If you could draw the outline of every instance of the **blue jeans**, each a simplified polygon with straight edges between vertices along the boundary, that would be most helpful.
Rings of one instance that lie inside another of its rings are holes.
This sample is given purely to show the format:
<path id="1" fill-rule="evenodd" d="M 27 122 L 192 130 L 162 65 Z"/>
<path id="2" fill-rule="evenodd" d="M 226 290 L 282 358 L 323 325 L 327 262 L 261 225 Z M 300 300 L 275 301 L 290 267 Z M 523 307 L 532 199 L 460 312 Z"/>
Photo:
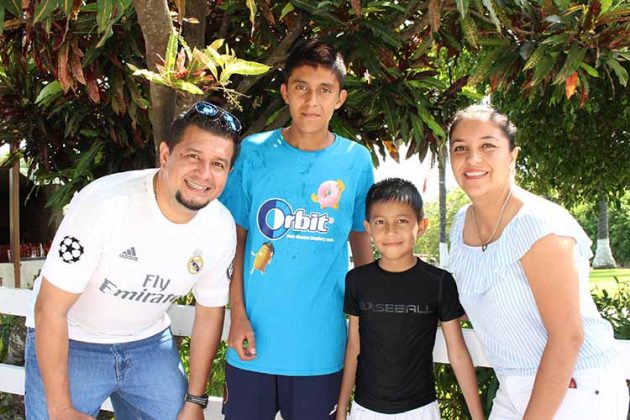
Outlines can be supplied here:
<path id="1" fill-rule="evenodd" d="M 117 420 L 138 419 L 152 419 L 161 420 L 175 419 L 183 405 L 187 384 L 186 376 L 175 344 L 169 328 L 149 338 L 132 342 L 119 344 L 98 344 L 69 340 L 68 371 L 71 397 L 74 407 L 79 411 L 93 416 L 97 415 L 103 402 L 110 396 Z M 27 334 L 25 357 L 26 380 L 25 389 L 25 400 L 26 416 L 28 420 L 48 420 L 47 402 L 35 352 L 35 331 L 29 327 Z"/>

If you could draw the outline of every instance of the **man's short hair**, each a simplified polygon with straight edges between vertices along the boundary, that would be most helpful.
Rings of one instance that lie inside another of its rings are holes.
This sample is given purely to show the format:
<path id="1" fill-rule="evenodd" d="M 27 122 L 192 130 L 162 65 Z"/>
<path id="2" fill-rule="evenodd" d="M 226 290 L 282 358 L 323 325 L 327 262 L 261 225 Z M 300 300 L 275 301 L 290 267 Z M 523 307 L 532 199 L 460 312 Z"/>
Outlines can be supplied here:
<path id="1" fill-rule="evenodd" d="M 232 167 L 238 156 L 240 149 L 240 133 L 227 126 L 218 118 L 208 116 L 198 112 L 195 109 L 195 104 L 189 109 L 181 114 L 170 124 L 165 141 L 171 151 L 180 141 L 185 130 L 190 126 L 195 126 L 211 134 L 232 140 L 234 144 L 234 152 L 229 166 Z"/>
<path id="2" fill-rule="evenodd" d="M 366 199 L 366 218 L 369 222 L 371 209 L 375 203 L 392 202 L 407 204 L 414 210 L 418 221 L 422 220 L 424 216 L 423 201 L 419 192 L 415 186 L 409 181 L 399 178 L 388 178 L 374 184 L 369 190 Z"/>
<path id="3" fill-rule="evenodd" d="M 284 67 L 284 80 L 286 84 L 290 76 L 294 69 L 306 65 L 314 67 L 321 66 L 331 70 L 337 78 L 341 88 L 345 82 L 346 72 L 346 67 L 342 55 L 331 45 L 317 39 L 312 39 L 307 41 L 303 41 L 295 45 L 290 51 Z"/>

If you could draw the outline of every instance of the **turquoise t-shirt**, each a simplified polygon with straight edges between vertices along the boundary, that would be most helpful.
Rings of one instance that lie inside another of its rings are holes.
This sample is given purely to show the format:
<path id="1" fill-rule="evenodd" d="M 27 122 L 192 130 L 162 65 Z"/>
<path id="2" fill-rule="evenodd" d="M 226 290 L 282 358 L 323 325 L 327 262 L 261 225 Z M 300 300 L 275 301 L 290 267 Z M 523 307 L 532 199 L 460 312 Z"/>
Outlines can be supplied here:
<path id="1" fill-rule="evenodd" d="M 351 231 L 364 231 L 362 223 L 365 217 L 365 197 L 374 180 L 371 156 L 365 147 L 339 136 L 327 148 L 317 151 L 302 151 L 291 146 L 282 137 L 280 129 L 251 136 L 243 141 L 241 152 L 220 199 L 232 213 L 237 224 L 248 230 L 244 264 L 244 296 L 247 314 L 255 332 L 257 357 L 251 361 L 242 361 L 231 347 L 227 355 L 228 362 L 237 368 L 264 373 L 299 376 L 328 374 L 342 370 L 346 337 L 346 325 L 343 312 L 344 280 L 348 267 L 348 238 Z"/>

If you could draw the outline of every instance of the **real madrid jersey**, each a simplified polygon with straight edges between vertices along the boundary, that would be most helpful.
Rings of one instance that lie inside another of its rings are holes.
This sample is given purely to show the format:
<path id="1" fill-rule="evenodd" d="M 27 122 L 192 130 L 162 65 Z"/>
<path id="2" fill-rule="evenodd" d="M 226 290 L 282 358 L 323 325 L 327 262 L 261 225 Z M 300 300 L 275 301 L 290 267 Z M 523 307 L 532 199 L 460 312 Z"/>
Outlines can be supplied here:
<path id="1" fill-rule="evenodd" d="M 98 343 L 117 343 L 135 341 L 154 335 L 171 325 L 166 310 L 177 299 L 192 290 L 198 303 L 205 306 L 224 306 L 227 302 L 229 283 L 227 271 L 233 259 L 235 247 L 235 224 L 229 212 L 217 199 L 198 212 L 190 222 L 183 224 L 172 223 L 161 213 L 155 198 L 152 182 L 156 169 L 119 173 L 98 179 L 89 185 L 72 200 L 69 210 L 56 234 L 41 274 L 53 285 L 65 291 L 81 295 L 68 312 L 69 338 L 80 341 Z M 33 327 L 33 316 L 27 318 L 27 325 Z M 36 280 L 35 288 L 38 292 L 42 277 Z"/>
<path id="2" fill-rule="evenodd" d="M 289 375 L 322 375 L 338 371 L 343 367 L 346 327 L 343 311 L 344 279 L 349 266 L 348 255 L 348 238 L 351 231 L 363 231 L 366 193 L 373 182 L 373 170 L 369 152 L 359 144 L 338 136 L 329 147 L 318 151 L 302 151 L 291 146 L 283 139 L 280 130 L 253 135 L 244 140 L 240 155 L 221 200 L 231 211 L 237 223 L 248 231 L 244 263 L 244 295 L 246 310 L 256 336 L 256 359 L 242 362 L 231 348 L 228 352 L 228 363 L 240 368 L 265 373 Z"/>

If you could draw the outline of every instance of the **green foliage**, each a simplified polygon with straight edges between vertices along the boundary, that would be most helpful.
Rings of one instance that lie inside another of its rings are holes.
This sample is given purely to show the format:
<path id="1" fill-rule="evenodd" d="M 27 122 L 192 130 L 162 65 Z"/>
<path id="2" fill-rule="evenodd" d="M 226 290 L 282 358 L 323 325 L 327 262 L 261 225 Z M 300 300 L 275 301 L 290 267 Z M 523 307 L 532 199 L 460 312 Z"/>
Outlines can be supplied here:
<path id="1" fill-rule="evenodd" d="M 212 363 L 211 370 L 211 376 L 207 384 L 206 391 L 210 396 L 223 396 L 225 381 L 225 373 L 226 363 L 225 359 L 228 346 L 225 341 L 221 341 L 217 350 L 216 356 Z M 180 357 L 186 373 L 188 376 L 189 372 L 190 339 L 190 338 L 191 337 L 185 337 L 180 340 L 179 349 Z"/>
<path id="2" fill-rule="evenodd" d="M 524 2 L 520 0 L 458 0 L 449 8 L 436 0 L 366 1 L 333 0 L 324 2 L 285 0 L 273 2 L 187 0 L 188 6 L 202 2 L 207 5 L 204 44 L 219 35 L 230 48 L 224 55 L 218 48 L 190 51 L 183 40 L 164 52 L 162 71 L 138 70 L 142 76 L 185 93 L 202 94 L 216 102 L 229 101 L 243 112 L 239 119 L 254 132 L 288 124 L 288 110 L 277 94 L 283 79 L 276 71 L 294 41 L 317 36 L 336 45 L 346 58 L 349 75 L 347 85 L 349 93 L 346 105 L 336 113 L 331 126 L 339 133 L 365 144 L 375 154 L 389 153 L 397 160 L 400 143 L 410 144 L 408 155 L 417 154 L 421 160 L 445 140 L 445 126 L 455 110 L 484 93 L 488 82 L 492 91 L 514 85 L 518 92 L 534 97 L 545 91 L 557 104 L 567 91 L 578 92 L 581 105 L 588 102 L 590 84 L 599 79 L 625 87 L 627 77 L 629 8 L 621 1 L 579 3 L 559 2 Z M 148 104 L 147 85 L 137 85 L 127 65 L 146 69 L 144 42 L 131 0 L 34 0 L 30 2 L 3 0 L 0 51 L 10 43 L 17 45 L 23 62 L 32 61 L 38 71 L 30 101 L 45 107 L 62 102 L 77 104 L 76 109 L 87 109 L 103 125 L 93 128 L 105 145 L 103 156 L 108 168 L 103 173 L 144 166 L 152 160 L 153 149 L 146 146 L 152 134 L 146 110 Z M 66 151 L 86 149 L 77 138 L 67 135 L 58 137 L 56 145 L 46 143 L 46 136 L 20 135 L 32 153 L 25 153 L 32 170 L 63 171 L 76 159 L 70 154 L 54 163 L 44 150 L 70 146 Z M 170 2 L 174 28 L 179 34 L 192 19 L 180 13 L 183 2 Z M 129 165 L 120 165 L 121 148 L 128 155 L 139 153 L 147 156 Z M 219 73 L 216 59 L 229 56 L 233 61 L 223 63 L 223 71 Z M 274 70 L 260 76 L 263 67 L 249 64 L 263 62 Z M 215 87 L 233 80 L 228 91 L 216 92 Z M 35 106 L 27 109 L 30 119 L 42 111 Z M 111 124 L 110 118 L 124 120 L 123 124 Z"/>
<path id="3" fill-rule="evenodd" d="M 624 195 L 616 202 L 609 204 L 609 235 L 610 245 L 614 256 L 618 263 L 624 265 L 630 265 L 630 235 L 627 234 L 630 232 L 630 192 L 626 191 Z M 595 244 L 597 239 L 597 226 L 598 214 L 597 201 L 580 203 L 571 208 L 571 212 Z"/>
<path id="4" fill-rule="evenodd" d="M 154 83 L 169 87 L 178 92 L 201 95 L 210 90 L 222 89 L 235 106 L 238 102 L 235 91 L 227 87 L 233 75 L 259 75 L 267 72 L 270 68 L 263 64 L 237 58 L 233 50 L 226 45 L 224 54 L 219 52 L 224 43 L 222 39 L 216 41 L 202 50 L 195 48 L 191 50 L 183 38 L 174 30 L 170 35 L 163 65 L 158 65 L 159 72 L 153 72 L 147 69 L 139 69 L 131 63 L 126 64 L 133 72 L 133 76 L 140 76 Z M 182 44 L 182 48 L 178 50 L 178 44 Z"/>
<path id="5" fill-rule="evenodd" d="M 439 258 L 439 201 L 433 201 L 425 204 L 425 215 L 429 220 L 429 224 L 427 229 L 423 235 L 418 239 L 414 248 L 414 253 L 429 256 L 435 258 Z M 458 188 L 447 193 L 447 202 L 446 207 L 447 211 L 447 215 L 446 231 L 449 232 L 455 214 L 465 205 L 470 201 L 462 190 Z"/>
<path id="6" fill-rule="evenodd" d="M 0 314 L 0 363 L 4 362 L 6 358 L 9 345 L 9 337 L 12 331 L 14 326 L 17 322 L 17 317 L 9 315 Z"/>
<path id="7" fill-rule="evenodd" d="M 29 22 L 30 15 L 15 17 L 5 25 L 5 33 L 0 42 L 0 144 L 20 144 L 18 155 L 26 160 L 31 176 L 39 182 L 61 184 L 48 206 L 59 209 L 71 198 L 73 193 L 93 179 L 119 170 L 145 168 L 154 162 L 150 123 L 146 110 L 148 103 L 143 87 L 136 84 L 120 63 L 137 61 L 139 33 L 133 11 L 126 2 L 119 2 L 108 12 L 113 33 L 105 39 L 94 36 L 100 34 L 97 10 L 104 2 L 73 2 L 70 19 L 62 9 L 54 9 L 37 23 Z M 28 25 L 35 25 L 25 33 L 22 29 Z M 104 40 L 99 47 L 95 45 L 98 39 Z M 68 2 L 60 2 L 53 2 L 60 7 Z M 44 2 L 31 2 L 31 6 Z"/>
<path id="8" fill-rule="evenodd" d="M 605 289 L 593 295 L 596 304 L 602 316 L 612 324 L 616 339 L 621 339 L 630 340 L 630 284 L 626 282 L 624 283 L 620 282 L 616 279 L 618 287 L 615 293 L 611 295 Z"/>
<path id="9" fill-rule="evenodd" d="M 577 98 L 560 102 L 555 101 L 552 91 L 538 97 L 527 99 L 516 84 L 504 92 L 493 95 L 493 104 L 506 111 L 519 130 L 517 142 L 521 149 L 517 164 L 519 181 L 530 190 L 543 195 L 556 198 L 567 207 L 583 201 L 596 202 L 603 193 L 613 203 L 625 192 L 630 184 L 630 166 L 624 163 L 630 161 L 630 97 L 627 90 L 604 79 L 595 79 L 590 83 L 589 100 L 583 107 Z M 630 64 L 626 62 L 625 67 L 630 68 Z"/>
<path id="10" fill-rule="evenodd" d="M 434 363 L 434 375 L 436 386 L 436 392 L 442 418 L 463 420 L 471 418 L 468 411 L 463 394 L 460 388 L 453 370 L 449 364 L 444 364 Z M 499 383 L 492 368 L 477 367 L 476 372 L 478 385 L 482 405 L 485 415 L 489 415 L 496 392 L 498 389 Z"/>

